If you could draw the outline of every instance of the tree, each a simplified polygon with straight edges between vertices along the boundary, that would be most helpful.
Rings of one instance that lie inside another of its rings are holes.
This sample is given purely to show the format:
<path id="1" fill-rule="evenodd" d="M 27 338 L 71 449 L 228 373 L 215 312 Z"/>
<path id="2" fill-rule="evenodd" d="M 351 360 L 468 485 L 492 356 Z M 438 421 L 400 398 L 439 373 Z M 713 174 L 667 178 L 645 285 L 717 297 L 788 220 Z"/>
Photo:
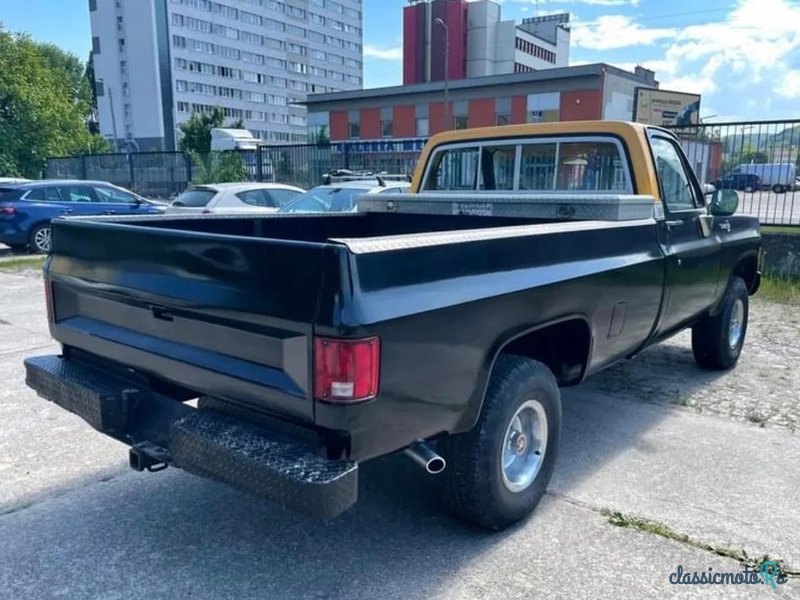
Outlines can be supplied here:
<path id="1" fill-rule="evenodd" d="M 193 151 L 188 151 L 193 168 L 192 185 L 246 181 L 248 177 L 247 171 L 243 161 L 235 152 L 210 152 L 203 156 Z"/>
<path id="2" fill-rule="evenodd" d="M 319 145 L 330 145 L 330 139 L 328 133 L 327 127 L 323 126 L 312 131 L 309 135 L 309 143 Z"/>
<path id="3" fill-rule="evenodd" d="M 211 129 L 223 127 L 225 119 L 223 109 L 215 106 L 210 113 L 194 112 L 189 120 L 179 125 L 181 136 L 179 143 L 179 149 L 184 152 L 193 152 L 204 155 L 211 151 Z M 244 129 L 244 124 L 241 118 L 229 124 L 231 128 Z"/>
<path id="4" fill-rule="evenodd" d="M 89 90 L 85 84 L 84 71 L 79 59 L 54 47 L 36 43 L 28 35 L 8 33 L 0 25 L 0 170 L 3 176 L 39 177 L 47 157 L 79 154 L 95 148 L 101 142 L 88 131 L 87 124 L 90 111 Z"/>
<path id="5" fill-rule="evenodd" d="M 754 149 L 752 146 L 748 146 L 744 151 L 741 156 L 741 163 L 752 163 L 761 164 L 769 162 L 769 157 L 765 152 L 758 150 Z"/>

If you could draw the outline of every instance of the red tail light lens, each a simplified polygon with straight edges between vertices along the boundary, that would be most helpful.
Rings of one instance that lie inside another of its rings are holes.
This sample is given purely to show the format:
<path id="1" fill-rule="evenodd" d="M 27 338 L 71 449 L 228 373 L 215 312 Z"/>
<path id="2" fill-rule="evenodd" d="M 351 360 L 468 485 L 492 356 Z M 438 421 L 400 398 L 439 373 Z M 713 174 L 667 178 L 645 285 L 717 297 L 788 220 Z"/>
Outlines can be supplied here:
<path id="1" fill-rule="evenodd" d="M 0 214 L 8 215 L 12 215 L 16 213 L 16 208 L 13 206 L 0 206 Z"/>
<path id="2" fill-rule="evenodd" d="M 379 383 L 380 343 L 379 338 L 355 340 L 324 338 L 316 337 L 314 341 L 314 397 L 319 400 L 334 403 L 352 403 L 367 400 L 377 395 Z"/>

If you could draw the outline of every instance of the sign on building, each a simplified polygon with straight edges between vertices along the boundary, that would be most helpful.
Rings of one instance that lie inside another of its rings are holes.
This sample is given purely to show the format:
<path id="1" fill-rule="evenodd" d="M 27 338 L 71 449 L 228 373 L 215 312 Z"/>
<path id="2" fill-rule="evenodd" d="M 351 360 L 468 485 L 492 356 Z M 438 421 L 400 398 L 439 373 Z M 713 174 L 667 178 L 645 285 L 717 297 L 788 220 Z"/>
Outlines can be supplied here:
<path id="1" fill-rule="evenodd" d="M 634 121 L 657 126 L 689 126 L 699 124 L 700 105 L 701 95 L 641 87 L 636 87 L 634 94 Z"/>

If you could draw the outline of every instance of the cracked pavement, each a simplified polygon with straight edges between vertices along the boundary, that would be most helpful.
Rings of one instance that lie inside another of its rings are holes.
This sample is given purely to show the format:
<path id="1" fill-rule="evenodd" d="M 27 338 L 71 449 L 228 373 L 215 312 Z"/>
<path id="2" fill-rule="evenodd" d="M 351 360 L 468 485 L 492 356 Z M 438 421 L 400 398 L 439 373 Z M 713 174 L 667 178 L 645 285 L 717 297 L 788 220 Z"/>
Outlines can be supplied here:
<path id="1" fill-rule="evenodd" d="M 800 436 L 796 435 L 798 383 L 793 308 L 757 302 L 741 365 L 731 373 L 716 377 L 695 368 L 684 335 L 597 376 L 581 387 L 564 391 L 564 432 L 556 471 L 549 492 L 531 519 L 503 533 L 491 534 L 462 524 L 439 511 L 435 481 L 402 457 L 388 457 L 362 466 L 359 504 L 336 520 L 324 523 L 298 516 L 214 482 L 202 480 L 175 469 L 153 475 L 128 471 L 126 447 L 96 433 L 79 419 L 36 397 L 24 384 L 23 357 L 57 350 L 47 332 L 41 282 L 35 273 L 0 274 L 0 479 L 0 595 L 5 598 L 113 598 L 187 596 L 195 598 L 534 598 L 544 594 L 557 598 L 764 598 L 768 592 L 779 598 L 800 598 L 800 580 L 792 579 L 776 591 L 757 586 L 675 586 L 667 580 L 680 564 L 687 570 L 741 571 L 740 563 L 651 533 L 615 527 L 600 512 L 605 509 L 657 521 L 702 542 L 783 558 L 794 571 L 800 566 Z M 767 419 L 747 418 L 749 407 L 770 413 Z"/>

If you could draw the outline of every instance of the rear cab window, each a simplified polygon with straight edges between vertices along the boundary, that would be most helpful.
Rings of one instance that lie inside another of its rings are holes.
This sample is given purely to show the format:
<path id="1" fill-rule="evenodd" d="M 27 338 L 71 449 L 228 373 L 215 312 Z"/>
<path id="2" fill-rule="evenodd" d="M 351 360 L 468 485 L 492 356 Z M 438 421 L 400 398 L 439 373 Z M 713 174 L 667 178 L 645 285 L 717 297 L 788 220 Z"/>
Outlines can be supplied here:
<path id="1" fill-rule="evenodd" d="M 217 193 L 215 190 L 204 188 L 193 188 L 184 192 L 173 201 L 173 206 L 184 207 L 205 207 Z"/>
<path id="2" fill-rule="evenodd" d="M 490 140 L 476 144 L 446 145 L 436 150 L 429 161 L 422 187 L 423 191 L 489 191 L 502 192 L 525 191 L 548 192 L 598 192 L 633 193 L 633 186 L 626 152 L 621 141 L 611 136 L 593 135 L 577 135 L 560 137 L 523 138 L 504 140 Z"/>

